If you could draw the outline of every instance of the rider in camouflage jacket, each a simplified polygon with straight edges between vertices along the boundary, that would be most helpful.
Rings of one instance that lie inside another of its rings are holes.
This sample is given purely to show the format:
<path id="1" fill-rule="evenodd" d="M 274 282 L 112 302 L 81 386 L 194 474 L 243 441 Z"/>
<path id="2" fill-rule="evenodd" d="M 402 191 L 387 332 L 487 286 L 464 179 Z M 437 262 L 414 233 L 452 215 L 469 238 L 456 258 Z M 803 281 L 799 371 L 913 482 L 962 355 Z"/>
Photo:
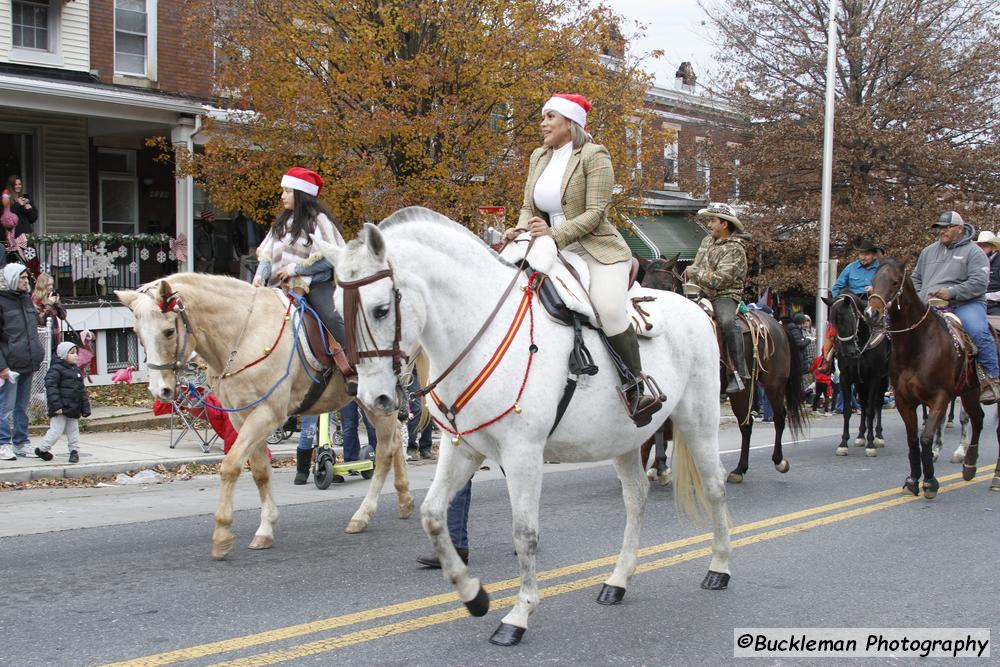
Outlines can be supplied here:
<path id="1" fill-rule="evenodd" d="M 698 250 L 694 261 L 687 273 L 689 280 L 698 284 L 706 297 L 713 301 L 720 297 L 729 297 L 738 301 L 742 300 L 748 268 L 745 245 L 746 236 L 738 233 L 722 239 L 717 239 L 709 235 L 704 238 Z"/>

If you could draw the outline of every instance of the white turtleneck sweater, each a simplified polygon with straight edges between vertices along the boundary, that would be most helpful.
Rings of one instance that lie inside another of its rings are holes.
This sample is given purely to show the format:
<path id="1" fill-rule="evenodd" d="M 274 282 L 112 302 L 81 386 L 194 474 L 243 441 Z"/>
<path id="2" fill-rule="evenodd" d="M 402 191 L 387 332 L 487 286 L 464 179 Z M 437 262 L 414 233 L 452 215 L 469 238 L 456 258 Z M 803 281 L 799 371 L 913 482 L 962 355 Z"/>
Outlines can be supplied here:
<path id="1" fill-rule="evenodd" d="M 552 226 L 555 226 L 564 219 L 561 201 L 561 190 L 562 182 L 568 163 L 573 151 L 572 142 L 567 142 L 565 145 L 553 151 L 552 157 L 535 183 L 533 198 L 536 207 L 549 215 Z"/>

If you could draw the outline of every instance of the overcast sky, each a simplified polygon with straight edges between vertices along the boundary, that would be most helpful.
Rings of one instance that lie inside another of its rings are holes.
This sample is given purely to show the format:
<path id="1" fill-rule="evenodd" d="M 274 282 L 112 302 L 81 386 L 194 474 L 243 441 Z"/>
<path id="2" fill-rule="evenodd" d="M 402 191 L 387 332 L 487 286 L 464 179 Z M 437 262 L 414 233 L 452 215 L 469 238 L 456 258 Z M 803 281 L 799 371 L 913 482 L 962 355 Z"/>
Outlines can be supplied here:
<path id="1" fill-rule="evenodd" d="M 712 69 L 714 47 L 709 40 L 709 33 L 706 16 L 696 0 L 603 0 L 615 12 L 624 16 L 627 22 L 623 28 L 626 35 L 634 34 L 637 21 L 646 25 L 646 37 L 631 44 L 636 53 L 645 53 L 661 48 L 665 53 L 663 58 L 648 63 L 647 68 L 654 74 L 659 85 L 672 86 L 676 70 L 682 61 L 690 61 L 701 80 L 706 80 L 702 76 Z"/>

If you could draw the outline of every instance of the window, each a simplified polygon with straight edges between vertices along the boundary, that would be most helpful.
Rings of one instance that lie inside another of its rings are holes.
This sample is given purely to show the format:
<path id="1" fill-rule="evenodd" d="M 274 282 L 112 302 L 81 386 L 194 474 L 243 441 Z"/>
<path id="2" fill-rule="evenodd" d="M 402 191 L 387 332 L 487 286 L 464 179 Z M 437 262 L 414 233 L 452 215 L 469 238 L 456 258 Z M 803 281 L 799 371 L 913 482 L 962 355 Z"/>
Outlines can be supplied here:
<path id="1" fill-rule="evenodd" d="M 707 154 L 707 143 L 704 137 L 696 137 L 697 154 L 696 163 L 696 181 L 698 189 L 698 195 L 707 197 L 710 196 L 711 172 Z"/>
<path id="2" fill-rule="evenodd" d="M 147 76 L 147 43 L 148 33 L 146 0 L 115 0 L 115 72 L 143 77 Z"/>
<path id="3" fill-rule="evenodd" d="M 664 186 L 677 186 L 677 171 L 678 145 L 676 139 L 674 142 L 665 145 L 663 154 L 664 162 Z"/>
<path id="4" fill-rule="evenodd" d="M 102 232 L 132 234 L 137 233 L 138 229 L 137 181 L 135 174 L 135 150 L 120 150 L 100 149 L 97 158 L 99 176 L 100 218 L 100 227 Z"/>
<path id="5" fill-rule="evenodd" d="M 16 47 L 49 51 L 51 42 L 50 15 L 50 7 L 48 2 L 13 0 L 12 5 L 12 45 Z"/>
<path id="6" fill-rule="evenodd" d="M 107 357 L 106 372 L 111 373 L 129 366 L 138 367 L 138 346 L 136 337 L 133 331 L 129 329 L 108 329 L 106 333 L 106 347 Z"/>

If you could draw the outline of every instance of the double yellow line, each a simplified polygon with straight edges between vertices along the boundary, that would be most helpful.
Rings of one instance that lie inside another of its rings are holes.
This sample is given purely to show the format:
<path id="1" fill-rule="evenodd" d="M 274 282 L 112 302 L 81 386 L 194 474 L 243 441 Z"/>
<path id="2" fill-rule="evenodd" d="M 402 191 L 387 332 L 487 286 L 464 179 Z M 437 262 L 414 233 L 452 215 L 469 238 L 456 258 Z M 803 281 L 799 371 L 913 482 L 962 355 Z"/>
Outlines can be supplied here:
<path id="1" fill-rule="evenodd" d="M 456 602 L 455 592 L 441 594 L 259 633 L 204 644 L 111 664 L 105 667 L 153 667 L 217 655 L 422 610 Z M 775 539 L 880 511 L 918 500 L 912 496 L 901 496 L 897 487 L 737 526 L 730 531 L 733 536 L 756 531 L 791 522 L 800 522 L 732 540 L 733 549 Z M 401 634 L 467 617 L 464 606 L 255 655 L 218 664 L 230 666 L 269 665 Z M 665 557 L 640 563 L 636 573 L 661 569 L 711 555 L 711 546 L 703 546 Z M 538 573 L 538 581 L 546 581 L 614 565 L 618 559 L 613 555 Z M 541 598 L 550 597 L 595 586 L 607 579 L 607 572 L 540 588 Z M 641 558 L 711 542 L 712 532 L 698 535 L 640 549 Z M 981 466 L 979 477 L 971 482 L 944 483 L 960 479 L 961 472 L 940 477 L 940 494 L 968 487 L 991 477 L 992 468 Z M 520 588 L 520 578 L 513 578 L 485 585 L 490 594 Z M 491 600 L 491 611 L 513 606 L 517 594 Z M 818 515 L 826 515 L 814 519 L 802 521 Z"/>

